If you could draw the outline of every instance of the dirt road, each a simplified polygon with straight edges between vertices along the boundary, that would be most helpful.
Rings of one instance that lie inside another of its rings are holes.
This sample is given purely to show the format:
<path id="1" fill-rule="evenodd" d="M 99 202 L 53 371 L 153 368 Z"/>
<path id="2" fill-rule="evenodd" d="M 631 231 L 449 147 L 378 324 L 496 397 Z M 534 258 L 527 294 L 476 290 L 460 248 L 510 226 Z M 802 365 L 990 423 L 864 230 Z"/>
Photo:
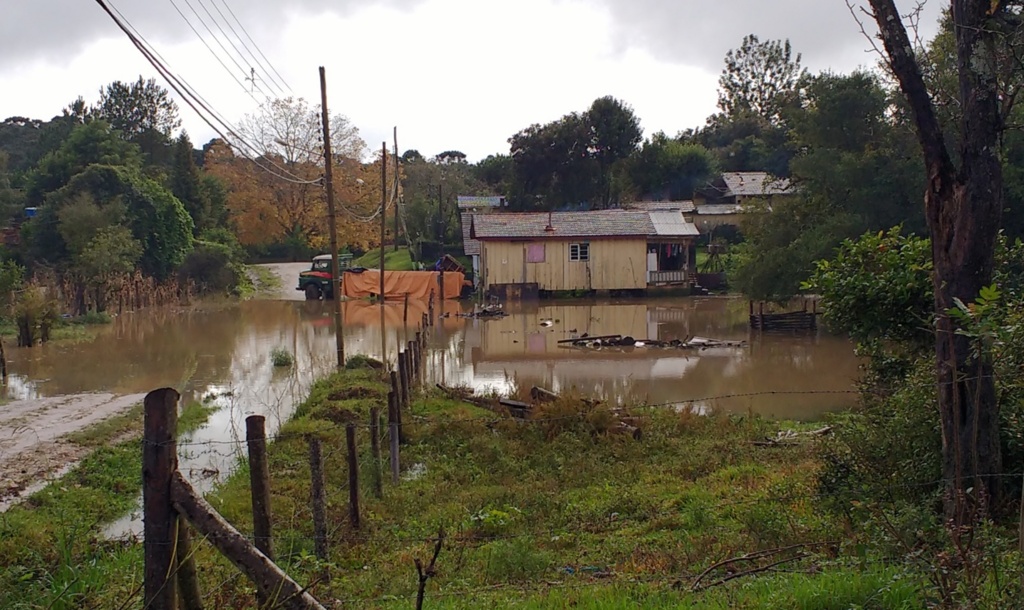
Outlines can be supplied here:
<path id="1" fill-rule="evenodd" d="M 90 450 L 67 440 L 66 435 L 124 411 L 143 400 L 144 394 L 117 396 L 106 393 L 95 393 L 17 401 L 0 406 L 0 513 L 19 498 L 35 489 L 40 482 L 61 472 L 88 454 Z"/>
<path id="2" fill-rule="evenodd" d="M 276 294 L 262 294 L 259 298 L 264 298 L 286 300 L 304 300 L 303 293 L 295 289 L 299 273 L 310 268 L 310 262 L 299 262 L 297 263 L 281 263 L 258 265 L 260 267 L 268 269 L 278 276 L 280 280 L 280 287 Z"/>
<path id="3" fill-rule="evenodd" d="M 15 401 L 0 406 L 0 512 L 41 487 L 46 481 L 60 475 L 88 454 L 92 450 L 69 441 L 67 435 L 125 411 L 143 400 L 144 394 L 120 396 L 108 393 L 84 394 Z M 298 273 L 310 267 L 308 262 L 262 265 L 280 277 L 280 288 L 270 293 L 262 293 L 260 299 L 303 300 L 303 294 L 295 289 Z"/>

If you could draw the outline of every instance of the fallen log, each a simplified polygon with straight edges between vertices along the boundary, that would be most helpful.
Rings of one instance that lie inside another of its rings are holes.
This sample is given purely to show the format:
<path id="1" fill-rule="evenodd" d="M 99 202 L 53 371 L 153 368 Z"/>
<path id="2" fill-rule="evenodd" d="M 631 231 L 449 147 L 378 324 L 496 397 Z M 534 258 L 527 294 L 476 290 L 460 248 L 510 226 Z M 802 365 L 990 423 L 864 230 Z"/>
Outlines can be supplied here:
<path id="1" fill-rule="evenodd" d="M 551 402 L 559 399 L 559 395 L 553 391 L 537 386 L 533 386 L 530 391 L 530 395 L 533 400 L 539 402 Z"/>
<path id="2" fill-rule="evenodd" d="M 533 405 L 525 402 L 509 399 L 502 398 L 498 401 L 501 406 L 506 408 L 512 416 L 523 420 L 528 417 L 532 409 Z"/>
<path id="3" fill-rule="evenodd" d="M 501 414 L 501 410 L 492 401 L 478 397 L 470 393 L 463 392 L 453 388 L 449 388 L 439 383 L 435 385 L 450 398 L 466 402 L 493 412 Z"/>
<path id="4" fill-rule="evenodd" d="M 292 610 L 326 610 L 323 606 L 217 513 L 192 487 L 179 472 L 175 472 L 171 480 L 171 499 L 175 510 L 192 524 L 196 531 L 207 539 L 251 581 L 260 593 L 275 606 Z"/>
<path id="5" fill-rule="evenodd" d="M 632 437 L 633 439 L 638 441 L 642 439 L 642 430 L 639 428 L 630 424 L 621 421 L 609 430 L 614 434 L 627 435 Z"/>

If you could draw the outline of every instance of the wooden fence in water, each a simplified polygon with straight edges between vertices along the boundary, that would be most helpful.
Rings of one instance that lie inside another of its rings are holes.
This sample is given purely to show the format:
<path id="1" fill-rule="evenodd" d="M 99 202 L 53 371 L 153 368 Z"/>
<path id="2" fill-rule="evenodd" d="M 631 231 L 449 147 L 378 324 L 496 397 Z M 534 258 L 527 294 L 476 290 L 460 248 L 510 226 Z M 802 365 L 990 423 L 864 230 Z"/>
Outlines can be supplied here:
<path id="1" fill-rule="evenodd" d="M 253 524 L 252 542 L 235 528 L 202 497 L 178 469 L 177 434 L 178 392 L 170 387 L 150 391 L 144 399 L 143 478 L 144 558 L 143 606 L 149 610 L 202 610 L 203 603 L 193 549 L 192 530 L 211 544 L 255 585 L 259 607 L 293 610 L 324 610 L 324 606 L 274 562 L 273 524 L 264 416 L 253 415 L 246 418 L 246 444 L 248 453 Z M 400 443 L 403 439 L 402 412 L 407 410 L 415 388 L 423 382 L 423 334 L 419 333 L 399 351 L 397 368 L 389 372 L 388 427 L 392 484 L 398 484 Z M 328 546 L 323 459 L 319 438 L 308 436 L 312 487 L 311 498 L 315 537 L 315 552 L 319 559 L 327 560 Z M 358 460 L 356 424 L 350 421 L 345 427 L 349 496 L 348 522 L 354 530 L 360 527 Z M 372 408 L 370 414 L 372 493 L 379 498 L 384 491 L 380 441 L 380 409 Z M 419 608 L 426 579 L 417 562 L 420 577 Z M 423 325 L 433 325 L 424 314 Z"/>

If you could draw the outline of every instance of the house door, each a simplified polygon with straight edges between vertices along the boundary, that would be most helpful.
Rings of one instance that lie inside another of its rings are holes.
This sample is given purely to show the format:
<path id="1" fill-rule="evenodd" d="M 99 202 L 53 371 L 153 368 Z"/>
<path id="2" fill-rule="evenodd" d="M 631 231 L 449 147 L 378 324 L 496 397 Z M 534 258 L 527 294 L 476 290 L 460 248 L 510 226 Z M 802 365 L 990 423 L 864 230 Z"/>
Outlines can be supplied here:
<path id="1" fill-rule="evenodd" d="M 652 272 L 658 271 L 658 251 L 649 252 L 647 254 L 647 283 L 651 283 Z"/>

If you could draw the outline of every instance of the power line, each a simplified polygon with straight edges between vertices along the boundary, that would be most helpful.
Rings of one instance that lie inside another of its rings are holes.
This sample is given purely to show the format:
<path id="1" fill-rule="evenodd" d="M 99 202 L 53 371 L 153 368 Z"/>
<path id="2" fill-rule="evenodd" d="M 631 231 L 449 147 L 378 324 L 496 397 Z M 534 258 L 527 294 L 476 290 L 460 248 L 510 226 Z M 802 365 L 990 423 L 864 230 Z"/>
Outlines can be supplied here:
<path id="1" fill-rule="evenodd" d="M 277 89 L 280 93 L 284 94 L 284 87 L 282 87 L 280 82 L 271 75 L 264 63 L 260 61 L 241 37 L 221 10 L 216 1 L 217 0 L 211 0 L 211 3 L 224 22 L 241 45 L 245 48 L 249 55 L 260 67 L 262 71 Z M 264 61 L 269 64 L 262 52 L 259 55 L 264 57 Z M 259 48 L 254 41 L 252 46 L 256 46 L 258 52 Z"/>
<path id="2" fill-rule="evenodd" d="M 245 80 L 252 80 L 252 87 L 256 88 L 256 71 L 252 64 L 244 57 L 244 55 L 235 43 L 233 39 L 229 36 L 220 23 L 213 15 L 207 7 L 203 0 L 196 0 L 203 11 L 209 18 L 220 33 L 227 41 L 241 60 L 250 70 L 250 77 Z"/>
<path id="3" fill-rule="evenodd" d="M 291 88 L 269 60 L 263 53 L 258 45 L 249 34 L 247 30 L 234 13 L 227 1 L 228 0 L 221 0 L 221 2 L 238 25 L 247 38 L 253 45 L 259 54 L 274 73 L 290 92 Z"/>
<path id="4" fill-rule="evenodd" d="M 235 140 L 256 153 L 256 157 L 250 157 L 243 152 L 242 154 L 261 169 L 280 179 L 297 184 L 319 184 L 321 180 L 304 180 L 279 166 L 270 159 L 266 159 L 268 163 L 280 170 L 286 175 L 279 174 L 261 164 L 257 158 L 265 154 L 239 135 L 235 129 L 196 95 L 190 95 L 192 88 L 172 73 L 166 65 L 155 57 L 154 52 L 149 49 L 150 45 L 134 34 L 135 28 L 124 18 L 119 19 L 120 11 L 116 15 L 104 0 L 95 0 L 112 19 L 115 23 L 129 38 L 134 45 L 189 107 L 193 109 L 199 117 L 225 141 L 231 144 L 232 140 L 212 121 L 216 121 L 234 136 Z M 207 116 L 203 111 L 209 114 L 213 119 Z"/>
<path id="5" fill-rule="evenodd" d="M 229 68 L 187 17 L 174 0 L 170 0 L 172 6 L 210 53 L 246 94 L 248 94 L 257 104 L 261 103 L 238 78 L 234 72 Z M 185 0 L 188 6 L 208 31 L 213 36 L 212 32 L 206 24 L 202 20 L 189 2 Z M 244 69 L 229 54 L 229 58 L 240 71 L 244 72 Z M 217 38 L 214 36 L 215 41 L 224 48 Z"/>

